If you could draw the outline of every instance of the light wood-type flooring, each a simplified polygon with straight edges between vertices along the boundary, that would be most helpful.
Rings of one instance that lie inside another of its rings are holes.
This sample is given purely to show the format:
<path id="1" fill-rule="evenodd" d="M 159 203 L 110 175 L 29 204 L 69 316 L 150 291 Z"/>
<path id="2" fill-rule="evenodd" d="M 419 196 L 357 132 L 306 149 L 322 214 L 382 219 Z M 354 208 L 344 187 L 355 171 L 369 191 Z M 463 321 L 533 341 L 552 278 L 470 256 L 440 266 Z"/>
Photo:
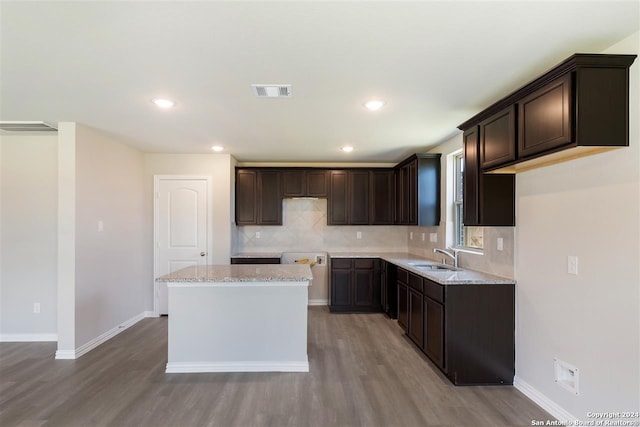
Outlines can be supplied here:
<path id="1" fill-rule="evenodd" d="M 164 374 L 167 357 L 167 318 L 147 318 L 77 360 L 54 360 L 56 343 L 0 343 L 0 426 L 260 426 L 491 426 L 532 425 L 531 421 L 554 419 L 511 386 L 477 387 L 454 387 L 403 335 L 396 322 L 380 314 L 330 314 L 326 307 L 311 307 L 309 311 L 309 347 L 310 373 L 238 373 Z"/>

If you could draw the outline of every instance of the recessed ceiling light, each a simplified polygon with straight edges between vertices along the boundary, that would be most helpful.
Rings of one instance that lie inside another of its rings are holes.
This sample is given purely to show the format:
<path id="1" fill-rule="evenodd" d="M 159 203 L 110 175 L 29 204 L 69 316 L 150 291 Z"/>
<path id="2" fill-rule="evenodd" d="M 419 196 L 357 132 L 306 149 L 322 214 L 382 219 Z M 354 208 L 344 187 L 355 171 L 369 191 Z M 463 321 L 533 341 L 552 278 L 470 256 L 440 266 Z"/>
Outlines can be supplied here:
<path id="1" fill-rule="evenodd" d="M 352 152 L 354 149 L 354 147 L 350 146 L 345 146 L 340 149 L 344 152 Z"/>
<path id="2" fill-rule="evenodd" d="M 224 147 L 217 145 L 213 146 L 212 145 L 211 149 L 216 152 L 220 152 L 224 150 Z"/>
<path id="3" fill-rule="evenodd" d="M 154 101 L 153 102 L 157 107 L 165 109 L 171 108 L 175 106 L 175 102 L 171 100 L 167 99 L 157 98 L 152 100 Z"/>
<path id="4" fill-rule="evenodd" d="M 369 101 L 364 104 L 365 108 L 366 108 L 371 111 L 376 111 L 383 107 L 385 104 L 385 102 L 380 100 L 372 100 L 370 101 Z"/>

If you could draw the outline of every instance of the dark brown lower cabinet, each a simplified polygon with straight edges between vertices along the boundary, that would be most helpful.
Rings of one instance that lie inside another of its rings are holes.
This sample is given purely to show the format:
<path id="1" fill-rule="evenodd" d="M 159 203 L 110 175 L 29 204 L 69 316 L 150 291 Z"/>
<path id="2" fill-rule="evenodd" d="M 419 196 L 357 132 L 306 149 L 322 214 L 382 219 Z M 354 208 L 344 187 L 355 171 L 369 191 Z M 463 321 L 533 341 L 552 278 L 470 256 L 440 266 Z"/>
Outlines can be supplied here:
<path id="1" fill-rule="evenodd" d="M 330 310 L 334 312 L 382 312 L 381 297 L 381 289 L 380 260 L 376 258 L 331 258 Z"/>
<path id="2" fill-rule="evenodd" d="M 422 278 L 422 287 L 417 286 L 414 275 L 408 272 L 407 276 L 408 286 L 398 279 L 398 323 L 405 331 L 407 335 L 445 374 L 455 385 L 512 384 L 515 372 L 515 301 L 514 284 L 469 284 L 441 285 L 426 278 Z M 399 273 L 398 278 L 404 275 Z"/>
<path id="3" fill-rule="evenodd" d="M 408 286 L 398 280 L 397 285 L 397 300 L 398 304 L 397 315 L 398 324 L 406 333 L 408 325 Z"/>
<path id="4" fill-rule="evenodd" d="M 423 319 L 424 311 L 424 302 L 422 293 L 409 287 L 408 327 L 407 334 L 421 349 L 423 345 L 423 327 L 424 323 Z"/>
<path id="5" fill-rule="evenodd" d="M 444 306 L 440 303 L 426 296 L 424 298 L 424 322 L 423 326 L 424 330 L 424 335 L 423 350 L 427 355 L 439 368 L 444 369 Z"/>

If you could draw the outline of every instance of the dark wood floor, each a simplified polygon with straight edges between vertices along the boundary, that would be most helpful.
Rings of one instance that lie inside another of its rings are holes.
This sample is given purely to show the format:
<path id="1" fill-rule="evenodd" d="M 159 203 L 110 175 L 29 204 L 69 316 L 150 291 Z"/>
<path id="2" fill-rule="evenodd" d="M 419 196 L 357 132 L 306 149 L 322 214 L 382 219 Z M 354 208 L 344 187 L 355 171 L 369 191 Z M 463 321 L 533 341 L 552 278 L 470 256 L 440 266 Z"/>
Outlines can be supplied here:
<path id="1" fill-rule="evenodd" d="M 77 360 L 54 360 L 56 343 L 0 343 L 0 426 L 377 426 L 490 426 L 531 425 L 531 420 L 554 419 L 512 387 L 455 387 L 405 340 L 396 322 L 380 314 L 330 314 L 324 306 L 309 309 L 309 347 L 310 373 L 250 373 L 164 374 L 167 357 L 167 318 L 146 319 Z"/>

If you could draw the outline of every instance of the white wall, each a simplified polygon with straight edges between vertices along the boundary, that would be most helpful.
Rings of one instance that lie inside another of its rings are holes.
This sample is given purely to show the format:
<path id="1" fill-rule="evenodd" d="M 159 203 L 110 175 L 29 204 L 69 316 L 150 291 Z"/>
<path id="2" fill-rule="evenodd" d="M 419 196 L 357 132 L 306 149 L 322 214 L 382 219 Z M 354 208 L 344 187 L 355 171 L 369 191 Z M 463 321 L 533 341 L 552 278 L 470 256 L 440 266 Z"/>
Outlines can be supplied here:
<path id="1" fill-rule="evenodd" d="M 76 125 L 76 184 L 75 325 L 76 346 L 81 346 L 130 319 L 151 309 L 149 299 L 151 276 L 150 251 L 146 239 L 150 225 L 144 210 L 145 190 L 143 174 L 143 154 L 90 127 Z M 98 221 L 103 222 L 103 231 L 98 230 Z"/>
<path id="2" fill-rule="evenodd" d="M 0 149 L 2 153 L 0 160 L 0 341 L 15 340 L 55 340 L 57 329 L 57 304 L 56 299 L 57 271 L 57 135 L 1 136 Z M 33 305 L 36 301 L 42 305 L 40 314 L 33 314 Z"/>
<path id="3" fill-rule="evenodd" d="M 234 184 L 233 179 L 233 168 L 236 160 L 228 154 L 144 154 L 145 213 L 152 230 L 153 218 L 153 189 L 154 175 L 203 175 L 212 177 L 212 187 L 210 195 L 212 202 L 213 229 L 210 236 L 213 242 L 213 250 L 209 262 L 215 264 L 229 264 L 232 244 L 232 217 Z M 147 248 L 152 252 L 153 244 L 153 232 L 147 236 Z M 152 297 L 151 290 L 149 296 Z"/>
<path id="4" fill-rule="evenodd" d="M 520 387 L 527 387 L 552 406 L 569 416 L 585 419 L 588 411 L 640 411 L 640 271 L 640 212 L 639 59 L 631 67 L 630 108 L 630 147 L 521 173 L 517 177 L 516 277 L 517 281 L 517 358 L 516 375 Z M 554 356 L 579 368 L 579 395 L 572 394 L 554 383 L 553 366 Z M 638 53 L 638 32 L 603 53 Z M 579 272 L 577 276 L 567 274 L 567 258 L 570 254 L 579 257 Z"/>

